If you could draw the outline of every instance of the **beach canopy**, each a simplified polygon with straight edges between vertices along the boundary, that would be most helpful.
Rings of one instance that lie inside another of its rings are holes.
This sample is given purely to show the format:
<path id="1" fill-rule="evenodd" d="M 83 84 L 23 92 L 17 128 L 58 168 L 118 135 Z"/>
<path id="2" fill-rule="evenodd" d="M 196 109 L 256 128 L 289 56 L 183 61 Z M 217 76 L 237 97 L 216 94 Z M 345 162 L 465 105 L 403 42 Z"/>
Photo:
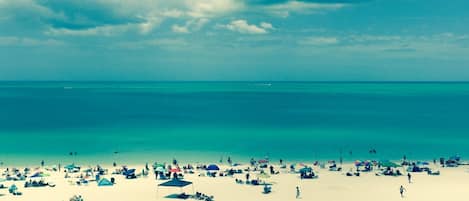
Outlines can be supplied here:
<path id="1" fill-rule="evenodd" d="M 107 179 L 105 178 L 101 179 L 98 183 L 98 186 L 113 186 L 113 183 Z"/>
<path id="2" fill-rule="evenodd" d="M 171 180 L 160 184 L 157 186 L 172 187 L 181 187 L 181 188 L 192 184 L 192 182 L 176 179 L 173 179 Z"/>
<path id="3" fill-rule="evenodd" d="M 208 166 L 207 166 L 206 170 L 212 171 L 216 171 L 221 169 L 217 166 L 218 165 L 212 164 Z"/>
<path id="4" fill-rule="evenodd" d="M 401 165 L 395 163 L 388 160 L 383 160 L 385 161 L 380 161 L 380 165 L 383 167 L 393 167 L 393 168 L 397 167 L 401 167 Z"/>

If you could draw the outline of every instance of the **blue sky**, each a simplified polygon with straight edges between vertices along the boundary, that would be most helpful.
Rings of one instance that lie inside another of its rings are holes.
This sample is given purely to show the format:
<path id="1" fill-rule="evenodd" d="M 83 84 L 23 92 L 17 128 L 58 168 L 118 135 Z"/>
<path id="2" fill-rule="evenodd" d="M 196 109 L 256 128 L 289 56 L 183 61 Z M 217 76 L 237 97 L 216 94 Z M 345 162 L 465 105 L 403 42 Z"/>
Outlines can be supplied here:
<path id="1" fill-rule="evenodd" d="M 136 1 L 114 0 L 88 0 L 74 1 L 52 0 L 0 0 L 0 80 L 231 80 L 328 81 L 358 80 L 363 81 L 420 81 L 425 80 L 442 81 L 469 80 L 469 1 L 463 0 L 248 0 L 143 0 Z"/>

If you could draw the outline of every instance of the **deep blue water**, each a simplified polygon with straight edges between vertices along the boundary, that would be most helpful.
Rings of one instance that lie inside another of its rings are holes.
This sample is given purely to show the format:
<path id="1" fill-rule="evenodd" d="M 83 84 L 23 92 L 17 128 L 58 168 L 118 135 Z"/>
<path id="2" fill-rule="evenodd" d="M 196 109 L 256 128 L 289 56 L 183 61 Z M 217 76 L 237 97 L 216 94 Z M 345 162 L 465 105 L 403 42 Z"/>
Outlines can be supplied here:
<path id="1" fill-rule="evenodd" d="M 130 162 L 168 160 L 173 157 L 192 161 L 217 160 L 228 155 L 240 160 L 268 155 L 272 159 L 298 160 L 337 159 L 342 151 L 345 160 L 366 159 L 399 159 L 403 154 L 411 158 L 428 159 L 455 154 L 469 156 L 469 83 L 335 83 L 279 82 L 268 83 L 252 82 L 30 82 L 0 82 L 0 136 L 3 140 L 0 149 L 0 160 L 6 163 L 34 163 L 42 159 L 53 162 L 61 161 L 108 162 L 115 160 Z M 367 150 L 373 148 L 379 152 L 375 155 L 369 155 Z M 69 151 L 78 152 L 78 156 L 68 156 Z"/>

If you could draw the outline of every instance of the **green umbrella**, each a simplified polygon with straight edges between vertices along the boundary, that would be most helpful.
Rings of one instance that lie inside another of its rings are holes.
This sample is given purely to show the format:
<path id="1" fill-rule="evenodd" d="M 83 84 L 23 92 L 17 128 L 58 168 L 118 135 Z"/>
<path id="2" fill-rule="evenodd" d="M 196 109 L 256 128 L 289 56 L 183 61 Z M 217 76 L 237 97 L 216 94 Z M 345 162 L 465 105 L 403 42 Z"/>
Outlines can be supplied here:
<path id="1" fill-rule="evenodd" d="M 394 168 L 397 167 L 401 167 L 401 165 L 395 163 L 387 160 L 385 161 L 381 161 L 380 164 L 382 167 L 390 167 Z"/>

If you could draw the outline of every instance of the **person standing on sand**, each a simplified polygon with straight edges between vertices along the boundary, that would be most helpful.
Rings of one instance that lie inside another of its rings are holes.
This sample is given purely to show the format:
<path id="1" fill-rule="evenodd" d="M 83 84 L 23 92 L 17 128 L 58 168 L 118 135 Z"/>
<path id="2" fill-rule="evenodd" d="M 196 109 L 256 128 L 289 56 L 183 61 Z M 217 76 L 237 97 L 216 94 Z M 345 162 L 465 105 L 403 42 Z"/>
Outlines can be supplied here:
<path id="1" fill-rule="evenodd" d="M 45 167 L 44 166 L 45 163 L 43 159 L 41 162 L 41 167 Z"/>
<path id="2" fill-rule="evenodd" d="M 404 196 L 404 191 L 406 191 L 406 190 L 401 184 L 400 189 L 400 193 L 402 199 Z"/>
<path id="3" fill-rule="evenodd" d="M 410 173 L 407 174 L 408 180 L 408 182 L 411 183 L 412 181 L 411 182 L 411 177 L 412 177 Z"/>
<path id="4" fill-rule="evenodd" d="M 298 186 L 296 186 L 296 199 L 299 199 L 300 197 L 300 190 Z"/>

